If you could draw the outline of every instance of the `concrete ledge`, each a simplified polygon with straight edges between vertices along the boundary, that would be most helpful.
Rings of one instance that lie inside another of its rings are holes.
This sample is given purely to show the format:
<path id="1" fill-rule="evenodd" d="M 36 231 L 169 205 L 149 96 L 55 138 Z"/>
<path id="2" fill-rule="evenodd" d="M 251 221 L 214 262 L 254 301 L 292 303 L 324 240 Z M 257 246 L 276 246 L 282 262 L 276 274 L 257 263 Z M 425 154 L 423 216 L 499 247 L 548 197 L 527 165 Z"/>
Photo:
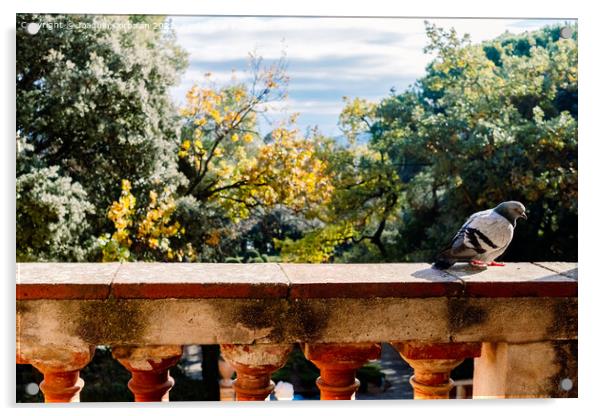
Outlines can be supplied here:
<path id="1" fill-rule="evenodd" d="M 577 296 L 577 264 L 573 263 L 509 263 L 502 267 L 491 267 L 484 271 L 476 270 L 465 265 L 456 265 L 446 271 L 462 281 L 465 286 L 464 296 L 473 297 L 568 297 Z"/>
<path id="2" fill-rule="evenodd" d="M 463 265 L 457 265 L 446 271 L 435 270 L 425 263 L 375 264 L 278 264 L 274 263 L 254 264 L 164 263 L 22 263 L 17 265 L 17 300 L 55 299 L 155 299 L 242 298 L 253 299 L 276 298 L 302 299 L 345 298 L 375 298 L 482 297 L 577 297 L 577 263 L 512 263 L 504 267 L 492 267 L 486 270 L 476 270 Z"/>
<path id="3" fill-rule="evenodd" d="M 50 299 L 105 299 L 109 297 L 111 284 L 120 266 L 118 263 L 16 263 L 16 300 Z"/>
<path id="4" fill-rule="evenodd" d="M 68 346 L 81 349 L 91 345 L 161 345 L 326 342 L 334 343 L 419 341 L 441 343 L 456 342 L 527 343 L 577 339 L 577 280 L 564 274 L 577 266 L 541 266 L 527 263 L 514 264 L 477 273 L 460 265 L 442 273 L 423 264 L 354 265 L 201 264 L 20 264 L 17 269 L 17 351 L 34 346 Z M 550 267 L 561 271 L 557 275 Z"/>
<path id="5" fill-rule="evenodd" d="M 290 283 L 290 298 L 296 299 L 323 298 L 356 298 L 389 297 L 420 298 L 446 296 L 456 296 L 462 294 L 463 288 L 461 280 L 443 271 L 431 268 L 429 264 L 413 263 L 385 264 L 282 264 L 281 266 Z"/>
<path id="6" fill-rule="evenodd" d="M 111 297 L 124 299 L 137 298 L 146 299 L 179 298 L 281 298 L 287 297 L 289 282 L 277 263 L 245 264 L 188 263 L 123 263 L 111 284 Z"/>

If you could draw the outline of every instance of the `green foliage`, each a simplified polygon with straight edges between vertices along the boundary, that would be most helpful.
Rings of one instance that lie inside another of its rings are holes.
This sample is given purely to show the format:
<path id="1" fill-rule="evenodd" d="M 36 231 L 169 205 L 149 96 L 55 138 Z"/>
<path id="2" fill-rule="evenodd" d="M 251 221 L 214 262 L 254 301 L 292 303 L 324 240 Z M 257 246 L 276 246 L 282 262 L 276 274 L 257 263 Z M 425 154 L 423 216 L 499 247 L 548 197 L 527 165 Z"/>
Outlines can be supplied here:
<path id="1" fill-rule="evenodd" d="M 366 392 L 369 383 L 373 384 L 380 387 L 383 383 L 385 377 L 382 371 L 382 367 L 379 362 L 373 362 L 366 364 L 357 370 L 356 376 L 360 382 L 359 392 Z"/>
<path id="2" fill-rule="evenodd" d="M 127 177 L 146 196 L 153 185 L 175 186 L 184 179 L 177 171 L 176 157 L 177 146 L 177 116 L 170 100 L 168 88 L 176 83 L 186 64 L 186 55 L 175 43 L 173 32 L 161 29 L 162 17 L 127 16 L 47 15 L 18 14 L 17 19 L 17 57 L 16 72 L 17 114 L 16 121 L 17 133 L 36 156 L 36 164 L 49 168 L 57 167 L 59 175 L 70 178 L 84 189 L 87 202 L 96 207 L 86 215 L 90 226 L 76 230 L 83 241 L 109 229 L 105 210 L 119 194 L 118 183 Z M 44 24 L 36 35 L 29 35 L 20 24 L 24 22 L 38 22 Z M 46 25 L 61 25 L 64 29 L 49 29 Z M 145 24 L 133 29 L 126 26 L 133 23 Z M 37 246 L 30 249 L 32 257 L 37 255 Z M 64 244 L 74 243 L 77 239 L 66 239 Z M 28 211 L 38 209 L 33 206 Z"/>
<path id="3" fill-rule="evenodd" d="M 429 261 L 448 241 L 467 216 L 476 211 L 490 208 L 505 200 L 515 199 L 526 203 L 530 221 L 518 227 L 516 238 L 507 255 L 508 260 L 576 260 L 577 178 L 577 27 L 571 39 L 560 39 L 558 26 L 518 35 L 506 35 L 480 44 L 472 44 L 468 36 L 460 37 L 454 30 L 446 31 L 427 23 L 426 31 L 430 41 L 424 52 L 433 54 L 425 76 L 405 92 L 391 95 L 378 103 L 346 98 L 339 122 L 351 145 L 346 148 L 325 140 L 323 156 L 328 162 L 335 190 L 330 201 L 317 211 L 318 222 L 300 236 L 275 240 L 284 260 L 310 262 Z M 369 135 L 367 144 L 358 144 L 357 137 Z"/>
<path id="4" fill-rule="evenodd" d="M 503 200 L 514 199 L 524 201 L 530 213 L 529 221 L 517 228 L 517 236 L 507 257 L 514 260 L 553 259 L 576 260 L 577 178 L 577 44 L 575 39 L 558 39 L 558 28 L 547 28 L 533 33 L 515 37 L 507 37 L 484 44 L 497 46 L 500 53 L 498 64 L 488 59 L 482 45 L 467 45 L 450 51 L 450 38 L 432 38 L 432 47 L 442 56 L 445 50 L 448 56 L 432 69 L 449 74 L 440 78 L 444 88 L 441 97 L 425 107 L 436 129 L 420 132 L 420 126 L 412 138 L 432 148 L 429 158 L 432 165 L 423 171 L 432 177 L 432 184 L 438 188 L 431 208 L 436 208 L 435 218 L 443 218 L 450 212 L 457 216 L 493 206 Z M 429 226 L 427 236 L 435 245 L 440 240 L 441 231 Z M 448 237 L 453 230 L 451 225 L 442 231 Z M 520 42 L 527 43 L 529 48 L 515 46 Z M 465 69 L 458 63 L 461 59 L 466 60 Z M 435 78 L 427 74 L 426 80 Z"/>
<path id="5" fill-rule="evenodd" d="M 226 257 L 224 261 L 226 263 L 242 263 L 242 259 L 237 257 Z"/>
<path id="6" fill-rule="evenodd" d="M 275 247 L 280 250 L 283 261 L 288 262 L 297 262 L 320 263 L 327 262 L 332 256 L 336 247 L 352 239 L 354 235 L 354 229 L 347 223 L 327 225 L 311 231 L 304 235 L 302 239 L 294 240 L 288 238 L 284 240 L 275 240 Z"/>
<path id="7" fill-rule="evenodd" d="M 85 242 L 81 238 L 82 233 L 90 228 L 85 216 L 94 212 L 94 208 L 87 200 L 87 194 L 79 183 L 74 183 L 70 177 L 60 175 L 58 166 L 47 168 L 33 168 L 31 172 L 20 175 L 16 182 L 16 225 L 17 247 L 17 261 L 82 261 L 86 252 Z"/>

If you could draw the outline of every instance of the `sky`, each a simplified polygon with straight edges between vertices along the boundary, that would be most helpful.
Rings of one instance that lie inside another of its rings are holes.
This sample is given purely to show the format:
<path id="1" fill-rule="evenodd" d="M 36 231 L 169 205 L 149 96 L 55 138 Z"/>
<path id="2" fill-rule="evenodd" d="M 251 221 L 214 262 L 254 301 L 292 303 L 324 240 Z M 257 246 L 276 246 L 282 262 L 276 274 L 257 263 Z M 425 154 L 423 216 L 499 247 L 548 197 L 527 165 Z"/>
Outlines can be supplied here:
<path id="1" fill-rule="evenodd" d="M 243 81 L 251 75 L 247 72 L 250 51 L 261 57 L 268 63 L 278 60 L 285 52 L 289 77 L 288 100 L 273 104 L 267 120 L 260 120 L 260 129 L 264 134 L 287 114 L 300 113 L 297 123 L 302 132 L 317 125 L 322 133 L 331 136 L 338 136 L 342 134 L 337 126 L 338 116 L 344 105 L 342 97 L 361 97 L 375 102 L 390 94 L 391 87 L 400 93 L 425 74 L 425 65 L 433 58 L 422 51 L 427 44 L 424 18 L 319 18 L 297 17 L 195 17 L 173 16 L 171 21 L 179 43 L 189 54 L 189 66 L 178 85 L 171 90 L 172 97 L 178 105 L 184 104 L 186 91 L 196 83 L 202 86 L 208 71 L 216 85 L 228 85 L 235 71 L 237 80 Z M 496 37 L 505 32 L 520 33 L 556 23 L 564 23 L 568 20 L 452 19 L 426 19 L 437 26 L 447 28 L 454 27 L 459 34 L 468 33 L 474 43 Z"/>

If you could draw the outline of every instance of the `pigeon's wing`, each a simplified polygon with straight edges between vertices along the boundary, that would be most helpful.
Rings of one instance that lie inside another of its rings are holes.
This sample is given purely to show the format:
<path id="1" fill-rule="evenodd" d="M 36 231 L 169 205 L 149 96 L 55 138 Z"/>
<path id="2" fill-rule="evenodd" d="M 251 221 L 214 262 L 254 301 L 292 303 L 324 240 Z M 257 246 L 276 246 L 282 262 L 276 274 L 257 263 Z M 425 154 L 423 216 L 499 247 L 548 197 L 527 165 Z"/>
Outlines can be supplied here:
<path id="1" fill-rule="evenodd" d="M 514 228 L 508 220 L 494 211 L 486 215 L 482 215 L 476 218 L 466 227 L 473 236 L 470 237 L 474 243 L 475 247 L 479 246 L 485 249 L 486 252 L 497 251 L 506 247 L 512 239 Z"/>
<path id="2" fill-rule="evenodd" d="M 457 234 L 452 243 L 450 253 L 456 260 L 469 260 L 492 249 L 496 249 L 498 246 L 494 243 L 481 231 L 477 228 L 468 226 L 462 228 Z"/>
<path id="3" fill-rule="evenodd" d="M 497 252 L 506 248 L 512 238 L 513 232 L 513 227 L 506 219 L 492 211 L 485 214 L 476 216 L 469 221 L 461 228 L 453 242 L 451 251 L 452 255 L 464 258 L 467 256 L 479 256 L 488 253 Z"/>
<path id="4" fill-rule="evenodd" d="M 438 254 L 436 262 L 447 263 L 452 264 L 456 261 L 467 261 L 484 252 L 482 248 L 479 244 L 474 245 L 474 240 L 476 235 L 471 226 L 478 218 L 490 215 L 493 210 L 490 209 L 472 214 L 455 234 L 448 245 Z"/>

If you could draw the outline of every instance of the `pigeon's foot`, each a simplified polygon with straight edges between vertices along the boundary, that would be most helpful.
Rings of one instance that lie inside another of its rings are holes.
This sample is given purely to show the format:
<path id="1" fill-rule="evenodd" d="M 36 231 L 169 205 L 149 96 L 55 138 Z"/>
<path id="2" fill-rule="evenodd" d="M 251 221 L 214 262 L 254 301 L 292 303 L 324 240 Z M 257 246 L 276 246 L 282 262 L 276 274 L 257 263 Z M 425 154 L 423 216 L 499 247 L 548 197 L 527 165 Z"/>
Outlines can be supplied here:
<path id="1" fill-rule="evenodd" d="M 501 262 L 497 262 L 493 261 L 486 264 L 489 266 L 497 266 L 501 267 L 505 266 L 505 263 Z"/>
<path id="2" fill-rule="evenodd" d="M 471 260 L 469 264 L 470 264 L 470 266 L 481 269 L 486 268 L 487 268 L 487 264 L 485 262 L 478 260 Z"/>

